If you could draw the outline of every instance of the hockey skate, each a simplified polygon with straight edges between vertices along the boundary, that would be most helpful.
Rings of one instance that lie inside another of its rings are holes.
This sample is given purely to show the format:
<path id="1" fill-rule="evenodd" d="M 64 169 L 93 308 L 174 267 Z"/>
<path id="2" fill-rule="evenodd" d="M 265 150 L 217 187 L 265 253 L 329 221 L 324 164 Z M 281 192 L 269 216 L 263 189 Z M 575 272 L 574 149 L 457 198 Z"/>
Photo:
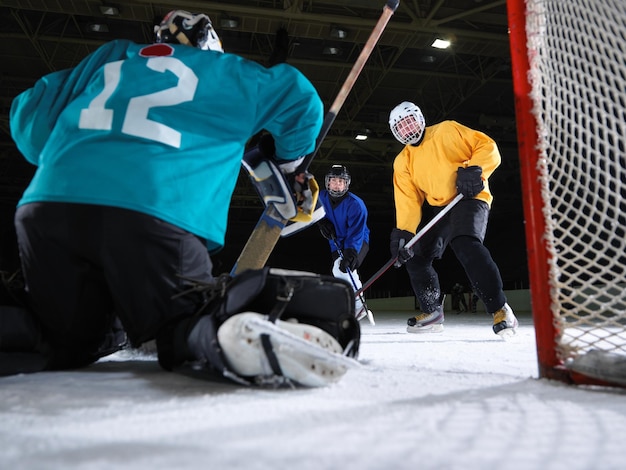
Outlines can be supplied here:
<path id="1" fill-rule="evenodd" d="M 502 308 L 497 311 L 493 314 L 493 330 L 498 336 L 505 337 L 516 335 L 516 329 L 518 326 L 518 321 L 509 305 L 505 303 Z"/>
<path id="2" fill-rule="evenodd" d="M 421 313 L 408 319 L 407 322 L 407 332 L 420 334 L 423 333 L 441 333 L 443 330 L 444 317 L 443 308 L 441 307 L 430 313 Z"/>
<path id="3" fill-rule="evenodd" d="M 322 387 L 338 381 L 349 369 L 360 365 L 357 361 L 344 355 L 341 345 L 330 335 L 323 330 L 309 324 L 278 320 L 274 323 L 267 320 L 267 316 L 253 312 L 245 312 L 231 317 L 220 326 L 217 335 L 226 360 L 234 371 L 244 377 L 252 377 L 258 383 L 262 384 L 281 379 L 275 371 L 276 363 L 272 368 L 272 359 L 276 359 L 282 377 L 301 385 L 309 387 Z M 269 358 L 263 343 L 262 335 L 268 337 L 274 357 Z"/>
<path id="4" fill-rule="evenodd" d="M 366 317 L 367 317 L 371 325 L 375 326 L 375 322 L 374 317 L 372 311 L 368 309 L 364 304 L 357 312 L 355 316 L 358 322 L 359 321 Z"/>

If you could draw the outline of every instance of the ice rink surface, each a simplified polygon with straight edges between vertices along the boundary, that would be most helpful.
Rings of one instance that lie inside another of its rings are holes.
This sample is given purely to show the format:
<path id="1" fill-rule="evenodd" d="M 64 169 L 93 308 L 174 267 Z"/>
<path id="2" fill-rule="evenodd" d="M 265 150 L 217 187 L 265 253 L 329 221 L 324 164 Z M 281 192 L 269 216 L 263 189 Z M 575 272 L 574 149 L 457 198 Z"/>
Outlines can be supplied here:
<path id="1" fill-rule="evenodd" d="M 0 378 L 0 468 L 21 470 L 42 469 L 295 469 L 385 470 L 462 469 L 616 470 L 626 468 L 626 390 L 595 387 L 575 387 L 538 378 L 534 331 L 530 315 L 519 315 L 520 327 L 515 338 L 505 342 L 491 331 L 491 318 L 484 313 L 447 314 L 443 334 L 407 335 L 405 325 L 410 312 L 375 312 L 377 325 L 362 322 L 362 341 L 359 359 L 363 367 L 349 371 L 340 382 L 327 388 L 284 390 L 246 388 L 217 381 L 203 381 L 161 371 L 153 357 L 122 352 L 81 371 L 34 374 Z"/>

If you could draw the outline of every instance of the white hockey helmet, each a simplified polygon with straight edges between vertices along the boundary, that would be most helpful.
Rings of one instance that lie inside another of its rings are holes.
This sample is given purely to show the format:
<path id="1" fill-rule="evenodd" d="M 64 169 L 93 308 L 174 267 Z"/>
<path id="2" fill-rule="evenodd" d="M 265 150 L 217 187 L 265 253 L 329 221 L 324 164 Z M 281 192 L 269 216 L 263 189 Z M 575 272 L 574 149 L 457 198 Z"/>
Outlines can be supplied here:
<path id="1" fill-rule="evenodd" d="M 411 102 L 405 101 L 398 105 L 390 111 L 389 122 L 390 128 L 395 138 L 401 143 L 405 145 L 412 144 L 417 144 L 421 141 L 425 128 L 425 120 L 420 108 Z"/>
<path id="2" fill-rule="evenodd" d="M 204 50 L 211 50 L 220 52 L 224 52 L 222 46 L 221 41 L 213 28 L 210 18 L 204 14 L 197 14 L 182 10 L 173 10 L 166 14 L 160 24 L 154 27 L 155 39 L 155 43 L 163 43 L 182 44 L 198 48 Z"/>
<path id="3" fill-rule="evenodd" d="M 325 185 L 326 189 L 331 196 L 337 198 L 342 196 L 348 192 L 351 179 L 350 175 L 347 170 L 345 166 L 341 165 L 333 165 L 326 175 L 325 178 Z M 330 181 L 334 178 L 344 179 L 345 184 L 342 190 L 331 189 Z"/>

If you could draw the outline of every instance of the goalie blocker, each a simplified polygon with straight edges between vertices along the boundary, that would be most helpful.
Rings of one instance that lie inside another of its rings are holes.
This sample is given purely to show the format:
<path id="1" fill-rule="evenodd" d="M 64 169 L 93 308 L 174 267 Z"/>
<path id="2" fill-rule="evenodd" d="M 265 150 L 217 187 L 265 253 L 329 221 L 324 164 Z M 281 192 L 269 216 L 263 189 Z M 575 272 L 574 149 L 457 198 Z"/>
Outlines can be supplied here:
<path id="1" fill-rule="evenodd" d="M 256 145 L 245 153 L 242 160 L 242 165 L 246 170 L 254 187 L 265 206 L 272 205 L 281 217 L 296 223 L 310 223 L 318 202 L 319 187 L 313 176 L 307 172 L 296 173 L 297 166 L 302 159 L 289 162 L 282 162 L 276 161 L 274 141 L 270 134 L 264 134 Z"/>
<path id="2" fill-rule="evenodd" d="M 212 284 L 197 284 L 189 292 L 203 292 L 206 297 L 204 304 L 195 317 L 176 323 L 161 333 L 157 339 L 159 362 L 163 368 L 197 376 L 221 376 L 240 384 L 249 385 L 293 386 L 298 385 L 312 387 L 324 386 L 337 381 L 351 368 L 359 365 L 357 360 L 360 338 L 360 327 L 354 316 L 353 288 L 346 282 L 335 277 L 303 272 L 266 268 L 259 270 L 248 270 L 233 278 L 226 276 L 218 278 Z"/>

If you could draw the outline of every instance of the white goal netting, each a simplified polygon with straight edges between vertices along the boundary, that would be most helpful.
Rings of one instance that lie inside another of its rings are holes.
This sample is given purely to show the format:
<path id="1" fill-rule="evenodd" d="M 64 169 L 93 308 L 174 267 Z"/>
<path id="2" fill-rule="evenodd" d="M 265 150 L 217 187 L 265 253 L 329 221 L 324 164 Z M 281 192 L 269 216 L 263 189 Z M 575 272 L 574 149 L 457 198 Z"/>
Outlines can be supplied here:
<path id="1" fill-rule="evenodd" d="M 593 350 L 626 356 L 626 0 L 526 0 L 526 28 L 533 110 L 538 127 L 539 179 L 543 201 L 543 216 L 546 226 L 545 238 L 550 266 L 550 304 L 557 335 L 555 348 L 560 359 L 565 363 Z"/>

